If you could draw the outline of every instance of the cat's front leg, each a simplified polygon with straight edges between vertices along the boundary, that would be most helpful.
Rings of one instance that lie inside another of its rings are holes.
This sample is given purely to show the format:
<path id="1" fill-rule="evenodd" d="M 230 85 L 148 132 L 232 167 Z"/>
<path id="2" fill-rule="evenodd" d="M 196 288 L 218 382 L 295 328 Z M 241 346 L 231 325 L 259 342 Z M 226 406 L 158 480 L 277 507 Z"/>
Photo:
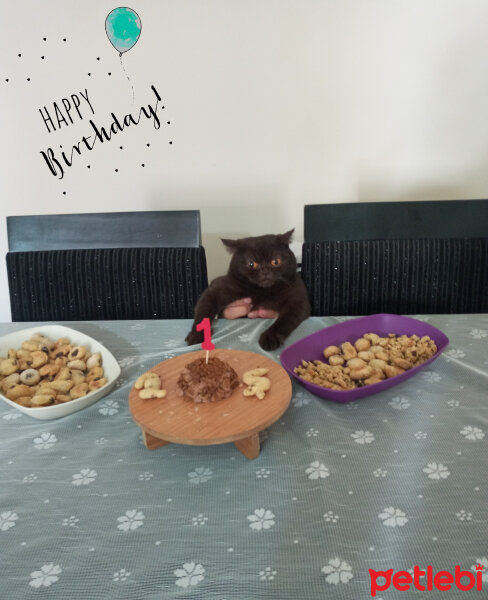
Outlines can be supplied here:
<path id="1" fill-rule="evenodd" d="M 218 315 L 219 309 L 216 303 L 216 296 L 214 292 L 211 288 L 207 288 L 199 299 L 195 308 L 194 320 L 191 331 L 188 334 L 185 339 L 188 345 L 192 345 L 202 343 L 204 339 L 204 335 L 203 331 L 197 331 L 196 327 L 206 316 L 212 322 L 217 315 Z"/>
<path id="2" fill-rule="evenodd" d="M 281 313 L 274 323 L 266 330 L 261 335 L 259 339 L 259 344 L 264 350 L 269 351 L 275 350 L 282 345 L 293 330 L 304 320 L 309 316 L 308 311 L 304 309 L 297 311 L 287 310 Z"/>
<path id="3" fill-rule="evenodd" d="M 205 318 L 209 318 L 211 323 L 213 322 L 228 303 L 236 298 L 220 284 L 212 285 L 205 290 L 197 303 L 195 308 L 194 321 L 191 330 L 185 339 L 188 345 L 192 345 L 202 343 L 204 339 L 204 332 L 196 330 L 197 325 Z"/>

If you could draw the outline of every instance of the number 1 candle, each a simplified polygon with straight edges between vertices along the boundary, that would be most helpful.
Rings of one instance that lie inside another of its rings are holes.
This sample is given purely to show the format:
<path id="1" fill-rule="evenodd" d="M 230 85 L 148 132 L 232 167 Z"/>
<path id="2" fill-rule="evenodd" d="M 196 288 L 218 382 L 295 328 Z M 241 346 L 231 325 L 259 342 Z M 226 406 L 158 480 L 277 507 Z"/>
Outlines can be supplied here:
<path id="1" fill-rule="evenodd" d="M 209 318 L 204 318 L 196 327 L 197 332 L 203 330 L 204 336 L 204 340 L 201 345 L 204 350 L 206 350 L 206 364 L 208 364 L 209 351 L 214 349 L 215 345 L 212 343 L 211 336 L 211 327 Z"/>

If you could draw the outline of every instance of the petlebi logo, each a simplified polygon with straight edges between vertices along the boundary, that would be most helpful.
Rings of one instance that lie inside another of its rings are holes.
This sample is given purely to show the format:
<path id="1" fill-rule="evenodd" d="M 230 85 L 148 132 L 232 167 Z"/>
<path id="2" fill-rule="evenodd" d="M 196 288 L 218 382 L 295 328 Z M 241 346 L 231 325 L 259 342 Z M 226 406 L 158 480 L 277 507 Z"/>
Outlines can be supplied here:
<path id="1" fill-rule="evenodd" d="M 397 590 L 406 591 L 413 589 L 424 591 L 431 591 L 434 589 L 442 591 L 448 591 L 455 587 L 461 591 L 469 591 L 471 590 L 482 591 L 483 577 L 483 565 L 475 564 L 475 572 L 464 570 L 458 565 L 455 566 L 454 573 L 445 570 L 434 572 L 432 566 L 422 569 L 417 565 L 414 566 L 413 573 L 406 571 L 396 571 L 389 569 L 385 571 L 377 571 L 369 569 L 371 584 L 371 596 L 376 597 L 377 593 L 388 590 L 392 586 Z"/>

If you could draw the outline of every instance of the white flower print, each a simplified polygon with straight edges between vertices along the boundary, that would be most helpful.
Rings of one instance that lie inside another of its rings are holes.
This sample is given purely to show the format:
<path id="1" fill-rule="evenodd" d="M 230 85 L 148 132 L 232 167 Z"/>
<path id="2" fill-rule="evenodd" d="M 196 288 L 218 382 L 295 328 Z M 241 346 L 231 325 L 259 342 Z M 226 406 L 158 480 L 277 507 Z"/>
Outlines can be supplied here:
<path id="1" fill-rule="evenodd" d="M 460 511 L 456 513 L 456 517 L 461 521 L 471 521 L 472 519 L 472 513 L 468 512 L 464 510 L 460 510 Z"/>
<path id="2" fill-rule="evenodd" d="M 193 562 L 188 563 L 184 563 L 182 568 L 176 569 L 174 573 L 178 579 L 174 582 L 179 586 L 185 588 L 196 585 L 204 579 L 205 570 L 201 564 L 196 564 Z"/>
<path id="3" fill-rule="evenodd" d="M 146 324 L 140 322 L 132 325 L 130 327 L 131 330 L 136 331 L 144 330 L 146 328 Z"/>
<path id="4" fill-rule="evenodd" d="M 125 569 L 120 569 L 120 570 L 113 574 L 113 581 L 115 582 L 122 581 L 126 581 L 127 579 L 131 574 L 130 572 L 129 572 Z"/>
<path id="5" fill-rule="evenodd" d="M 96 479 L 97 475 L 96 471 L 88 468 L 80 470 L 80 473 L 74 474 L 72 476 L 72 484 L 77 486 L 84 485 L 88 485 Z"/>
<path id="6" fill-rule="evenodd" d="M 459 358 L 457 359 L 463 358 L 467 355 L 466 354 L 463 350 L 459 349 L 453 348 L 448 350 L 448 351 L 444 354 L 450 358 Z"/>
<path id="7" fill-rule="evenodd" d="M 79 519 L 74 516 L 70 516 L 72 517 L 66 518 L 63 521 L 63 526 L 67 526 L 74 527 L 78 528 L 77 522 L 78 524 L 79 520 Z"/>
<path id="8" fill-rule="evenodd" d="M 481 329 L 474 329 L 469 332 L 469 335 L 476 339 L 480 339 L 484 338 L 488 336 L 488 331 Z"/>
<path id="9" fill-rule="evenodd" d="M 271 567 L 266 567 L 264 570 L 259 572 L 259 576 L 260 580 L 265 581 L 272 581 L 276 575 L 277 571 L 271 569 Z"/>
<path id="10" fill-rule="evenodd" d="M 324 465 L 318 461 L 313 461 L 310 465 L 304 472 L 308 474 L 308 479 L 315 480 L 320 478 L 324 479 L 330 475 L 329 469 Z"/>
<path id="11" fill-rule="evenodd" d="M 359 403 L 355 402 L 348 402 L 346 406 L 347 410 L 357 410 L 359 407 Z"/>
<path id="12" fill-rule="evenodd" d="M 203 467 L 198 467 L 192 472 L 188 473 L 189 482 L 195 484 L 204 483 L 208 481 L 212 477 L 213 473 L 211 469 Z"/>
<path id="13" fill-rule="evenodd" d="M 400 410 L 409 408 L 411 405 L 408 399 L 404 397 L 395 397 L 388 403 L 392 408 Z"/>
<path id="14" fill-rule="evenodd" d="M 142 345 L 142 341 L 134 341 L 129 344 L 134 348 L 139 347 Z"/>
<path id="15" fill-rule="evenodd" d="M 414 434 L 414 437 L 419 440 L 426 439 L 427 437 L 427 433 L 420 431 L 419 431 Z"/>
<path id="16" fill-rule="evenodd" d="M 292 402 L 295 407 L 296 408 L 300 408 L 308 404 L 312 401 L 311 397 L 307 396 L 304 392 L 298 392 L 292 397 Z"/>
<path id="17" fill-rule="evenodd" d="M 339 520 L 339 516 L 333 513 L 333 511 L 329 511 L 323 515 L 323 517 L 326 522 L 330 522 L 335 523 Z"/>
<path id="18" fill-rule="evenodd" d="M 119 366 L 122 368 L 126 368 L 130 367 L 136 363 L 137 361 L 137 356 L 129 356 L 123 358 L 118 361 Z"/>
<path id="19" fill-rule="evenodd" d="M 39 437 L 34 439 L 34 445 L 36 449 L 41 450 L 48 449 L 52 447 L 57 441 L 56 435 L 49 433 L 44 433 Z"/>
<path id="20" fill-rule="evenodd" d="M 439 374 L 429 370 L 422 372 L 422 379 L 427 382 L 431 383 L 435 383 L 441 380 L 441 376 Z"/>
<path id="21" fill-rule="evenodd" d="M 351 435 L 355 442 L 359 444 L 368 444 L 372 443 L 375 439 L 373 435 L 373 434 L 368 431 L 359 430 L 352 434 Z"/>
<path id="22" fill-rule="evenodd" d="M 15 420 L 21 417 L 22 415 L 23 414 L 16 410 L 14 410 L 4 414 L 2 418 L 5 420 Z"/>
<path id="23" fill-rule="evenodd" d="M 477 560 L 476 564 L 471 566 L 471 570 L 475 572 L 477 572 L 476 566 L 480 566 L 483 567 L 482 572 L 482 576 L 481 578 L 483 583 L 488 583 L 488 559 L 487 557 L 483 557 L 481 558 L 477 558 Z"/>
<path id="24" fill-rule="evenodd" d="M 11 528 L 15 526 L 18 519 L 18 515 L 14 512 L 10 511 L 0 513 L 0 531 L 6 531 Z"/>
<path id="25" fill-rule="evenodd" d="M 119 412 L 119 404 L 117 401 L 111 400 L 106 400 L 101 406 L 98 412 L 103 415 L 109 416 L 113 416 Z"/>
<path id="26" fill-rule="evenodd" d="M 208 520 L 208 517 L 204 516 L 203 514 L 199 514 L 197 517 L 193 517 L 192 520 L 192 524 L 196 526 L 200 526 L 205 525 Z"/>
<path id="27" fill-rule="evenodd" d="M 353 578 L 352 567 L 346 562 L 337 557 L 330 560 L 326 566 L 322 567 L 321 572 L 325 573 L 327 583 L 337 585 L 340 583 L 347 583 Z"/>
<path id="28" fill-rule="evenodd" d="M 24 483 L 31 483 L 37 480 L 38 478 L 38 476 L 34 474 L 29 474 L 24 477 L 23 480 Z"/>
<path id="29" fill-rule="evenodd" d="M 397 508 L 391 507 L 387 507 L 377 516 L 383 520 L 383 525 L 391 527 L 402 526 L 409 521 L 404 512 Z"/>
<path id="30" fill-rule="evenodd" d="M 53 562 L 42 566 L 40 571 L 35 571 L 30 574 L 31 580 L 28 584 L 34 588 L 38 588 L 42 586 L 47 587 L 58 581 L 59 578 L 58 575 L 61 574 L 62 570 L 59 565 L 54 565 Z"/>
<path id="31" fill-rule="evenodd" d="M 143 513 L 134 509 L 126 512 L 124 516 L 120 516 L 117 520 L 120 524 L 116 527 L 123 531 L 127 531 L 134 530 L 138 528 L 144 524 L 145 517 Z"/>
<path id="32" fill-rule="evenodd" d="M 138 477 L 140 481 L 148 481 L 152 479 L 153 478 L 153 474 L 149 472 L 145 472 L 138 475 L 140 476 Z"/>
<path id="33" fill-rule="evenodd" d="M 180 340 L 174 339 L 169 339 L 162 342 L 162 348 L 167 349 L 172 349 L 176 347 L 178 347 L 181 342 Z"/>
<path id="34" fill-rule="evenodd" d="M 317 436 L 319 432 L 317 429 L 311 428 L 306 431 L 306 436 L 310 438 L 311 437 L 317 437 Z"/>
<path id="35" fill-rule="evenodd" d="M 473 426 L 466 426 L 459 432 L 468 440 L 475 441 L 483 439 L 485 437 L 485 433 L 477 427 Z"/>
<path id="36" fill-rule="evenodd" d="M 266 479 L 270 475 L 271 471 L 265 468 L 261 468 L 256 471 L 256 478 L 261 478 Z"/>
<path id="37" fill-rule="evenodd" d="M 449 400 L 447 404 L 451 407 L 458 407 L 460 406 L 460 402 L 457 400 Z"/>
<path id="38" fill-rule="evenodd" d="M 109 441 L 105 438 L 102 437 L 96 440 L 95 439 L 95 444 L 98 445 L 103 445 L 107 443 Z"/>
<path id="39" fill-rule="evenodd" d="M 165 351 L 167 352 L 163 352 L 162 355 L 163 359 L 166 360 L 172 358 L 173 358 L 177 355 L 173 352 Z"/>
<path id="40" fill-rule="evenodd" d="M 239 341 L 243 343 L 250 343 L 252 336 L 249 334 L 242 334 L 238 336 Z"/>
<path id="41" fill-rule="evenodd" d="M 250 527 L 256 531 L 260 531 L 264 529 L 268 529 L 275 525 L 275 515 L 269 510 L 263 508 L 259 509 L 256 509 L 252 515 L 247 516 L 247 518 L 250 522 Z"/>
<path id="42" fill-rule="evenodd" d="M 387 470 L 379 468 L 373 471 L 373 475 L 376 477 L 385 477 L 387 474 Z"/>
<path id="43" fill-rule="evenodd" d="M 440 463 L 439 464 L 435 463 L 429 463 L 423 470 L 424 473 L 428 474 L 428 477 L 435 480 L 445 479 L 450 476 L 450 472 L 447 467 Z"/>

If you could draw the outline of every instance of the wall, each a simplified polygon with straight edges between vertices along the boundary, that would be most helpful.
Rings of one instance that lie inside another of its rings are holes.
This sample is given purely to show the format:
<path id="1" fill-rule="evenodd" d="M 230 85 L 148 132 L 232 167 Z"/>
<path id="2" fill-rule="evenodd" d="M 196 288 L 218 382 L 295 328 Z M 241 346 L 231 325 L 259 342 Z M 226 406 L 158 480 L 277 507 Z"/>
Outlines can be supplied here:
<path id="1" fill-rule="evenodd" d="M 0 252 L 7 253 L 5 215 L 19 214 L 200 208 L 210 278 L 224 271 L 229 259 L 218 238 L 285 231 L 296 226 L 296 242 L 302 242 L 304 203 L 471 198 L 486 197 L 488 186 L 488 119 L 485 106 L 488 93 L 488 4 L 483 0 L 223 0 L 131 0 L 129 6 L 139 14 L 143 28 L 138 42 L 120 58 L 105 32 L 105 18 L 118 4 L 107 0 L 62 1 L 23 0 L 4 4 L 0 26 L 0 199 Z M 41 153 L 49 148 L 58 159 L 86 136 L 96 137 L 90 119 L 99 127 L 110 128 L 113 113 L 120 119 L 156 102 L 153 85 L 162 99 L 157 109 L 162 125 L 143 115 L 138 125 L 132 124 L 89 150 L 82 142 L 70 168 L 65 165 L 63 178 L 53 175 Z M 39 110 L 63 108 L 62 98 L 70 101 L 72 118 L 49 132 Z M 9 320 L 8 292 L 4 260 L 0 267 L 0 320 Z M 79 95 L 81 117 L 75 112 L 70 95 Z M 81 92 L 89 97 L 92 109 L 80 96 Z"/>

